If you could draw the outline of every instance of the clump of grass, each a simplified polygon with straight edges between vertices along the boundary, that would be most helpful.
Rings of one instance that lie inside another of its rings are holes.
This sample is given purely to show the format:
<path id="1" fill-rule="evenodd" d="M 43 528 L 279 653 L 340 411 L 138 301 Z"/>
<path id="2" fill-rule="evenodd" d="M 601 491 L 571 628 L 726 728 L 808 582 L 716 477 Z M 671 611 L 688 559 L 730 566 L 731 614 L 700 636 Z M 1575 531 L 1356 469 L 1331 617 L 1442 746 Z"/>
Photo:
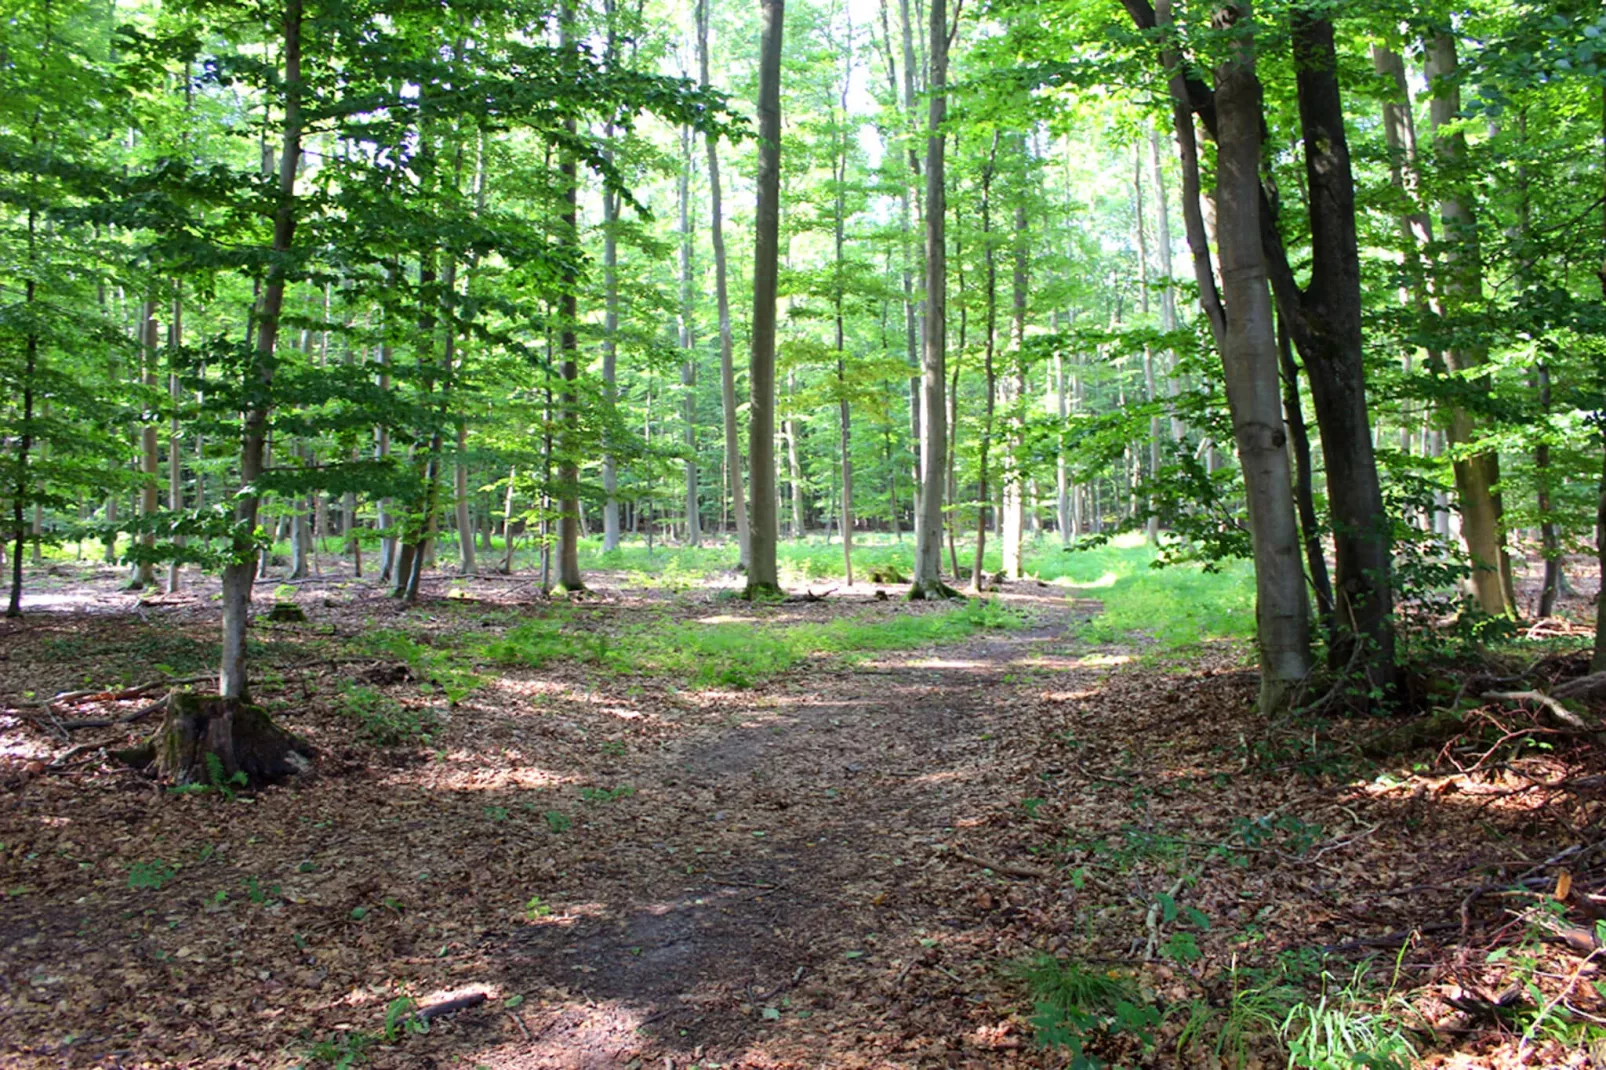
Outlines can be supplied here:
<path id="1" fill-rule="evenodd" d="M 356 720 L 360 734 L 373 742 L 387 746 L 428 742 L 437 725 L 437 719 L 432 712 L 407 706 L 371 686 L 347 683 L 341 688 L 340 712 Z"/>
<path id="2" fill-rule="evenodd" d="M 1017 971 L 1027 986 L 1035 1009 L 1030 1019 L 1039 1046 L 1065 1048 L 1071 1056 L 1069 1066 L 1077 1070 L 1090 1070 L 1103 1064 L 1086 1053 L 1088 1044 L 1124 1035 L 1148 1048 L 1153 1045 L 1153 1029 L 1160 1024 L 1161 1016 L 1157 1009 L 1141 999 L 1132 977 L 1118 971 L 1093 969 L 1078 962 L 1040 955 Z"/>

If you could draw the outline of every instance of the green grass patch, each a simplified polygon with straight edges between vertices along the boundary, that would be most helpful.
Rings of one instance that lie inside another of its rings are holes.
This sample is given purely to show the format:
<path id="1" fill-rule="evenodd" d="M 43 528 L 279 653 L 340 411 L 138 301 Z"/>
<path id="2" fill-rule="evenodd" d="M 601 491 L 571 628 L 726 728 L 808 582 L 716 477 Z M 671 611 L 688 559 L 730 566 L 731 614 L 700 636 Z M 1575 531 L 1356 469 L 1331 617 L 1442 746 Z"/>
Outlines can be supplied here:
<path id="1" fill-rule="evenodd" d="M 961 640 L 984 630 L 1017 628 L 1025 617 L 994 602 L 972 600 L 941 612 L 851 617 L 828 622 L 785 625 L 746 620 L 676 620 L 666 617 L 627 628 L 615 634 L 578 628 L 572 615 L 561 612 L 523 622 L 486 644 L 483 655 L 492 663 L 537 668 L 559 659 L 574 660 L 612 674 L 666 677 L 691 687 L 754 687 L 814 657 L 839 656 L 912 648 Z"/>

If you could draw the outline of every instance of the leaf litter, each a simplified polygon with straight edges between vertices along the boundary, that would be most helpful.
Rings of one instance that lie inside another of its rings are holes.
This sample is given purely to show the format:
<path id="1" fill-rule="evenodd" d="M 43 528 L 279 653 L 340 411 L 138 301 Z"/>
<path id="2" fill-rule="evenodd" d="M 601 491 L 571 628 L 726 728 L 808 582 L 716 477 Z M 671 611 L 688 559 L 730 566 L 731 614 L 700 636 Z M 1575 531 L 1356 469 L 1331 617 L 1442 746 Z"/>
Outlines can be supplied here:
<path id="1" fill-rule="evenodd" d="M 1239 648 L 1208 647 L 1161 666 L 1142 647 L 1093 646 L 1077 633 L 1098 607 L 1029 582 L 1006 584 L 996 601 L 1020 612 L 1014 626 L 908 649 L 809 659 L 745 688 L 714 687 L 574 655 L 526 668 L 476 661 L 479 637 L 565 613 L 564 650 L 599 650 L 655 623 L 731 614 L 712 593 L 617 589 L 561 610 L 505 581 L 459 581 L 410 610 L 336 576 L 298 591 L 311 622 L 256 631 L 257 698 L 320 749 L 320 770 L 304 783 L 248 794 L 174 794 L 104 758 L 147 730 L 136 722 L 61 733 L 28 712 L 41 696 L 99 687 L 73 714 L 115 720 L 138 704 L 105 691 L 206 670 L 215 628 L 204 589 L 138 608 L 99 590 L 93 610 L 7 623 L 0 648 L 0 772 L 6 804 L 0 811 L 0 1058 L 9 1066 L 484 1065 L 502 1067 L 1046 1067 L 1066 1064 L 1065 1039 L 1118 1066 L 1276 1066 L 1305 1038 L 1298 1009 L 1355 1023 L 1380 1007 L 1424 1065 L 1588 1065 L 1587 1049 L 1563 1026 L 1600 1015 L 1593 936 L 1603 869 L 1593 743 L 1499 758 L 1467 773 L 1436 762 L 1376 767 L 1358 756 L 1376 723 L 1265 724 Z M 753 628 L 952 611 L 885 600 L 861 584 L 824 600 L 739 610 Z M 1127 1012 L 1044 1002 L 1041 980 L 1104 976 Z M 1508 708 L 1490 713 L 1509 733 L 1539 728 Z M 1451 739 L 1447 764 L 1472 764 Z"/>

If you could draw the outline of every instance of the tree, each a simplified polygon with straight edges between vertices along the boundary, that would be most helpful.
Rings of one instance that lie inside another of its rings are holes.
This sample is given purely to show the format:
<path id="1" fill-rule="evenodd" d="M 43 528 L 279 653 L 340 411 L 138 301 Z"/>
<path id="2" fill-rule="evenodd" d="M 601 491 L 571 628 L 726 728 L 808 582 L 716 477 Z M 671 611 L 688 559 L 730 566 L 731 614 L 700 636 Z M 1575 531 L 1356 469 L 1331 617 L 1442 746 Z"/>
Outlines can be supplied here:
<path id="1" fill-rule="evenodd" d="M 775 345 L 778 272 L 781 129 L 780 88 L 784 0 L 761 0 L 762 31 L 760 45 L 758 105 L 759 168 L 755 217 L 754 299 L 751 332 L 749 461 L 752 496 L 751 559 L 746 590 L 749 598 L 762 597 L 779 591 L 777 557 L 778 528 L 775 489 Z"/>
<path id="2" fill-rule="evenodd" d="M 909 597 L 915 600 L 948 597 L 957 594 L 941 580 L 944 484 L 947 474 L 946 352 L 946 203 L 944 155 L 948 34 L 945 0 L 931 0 L 929 18 L 929 103 L 925 165 L 925 310 L 921 401 L 920 448 L 922 488 L 916 518 L 914 571 Z"/>

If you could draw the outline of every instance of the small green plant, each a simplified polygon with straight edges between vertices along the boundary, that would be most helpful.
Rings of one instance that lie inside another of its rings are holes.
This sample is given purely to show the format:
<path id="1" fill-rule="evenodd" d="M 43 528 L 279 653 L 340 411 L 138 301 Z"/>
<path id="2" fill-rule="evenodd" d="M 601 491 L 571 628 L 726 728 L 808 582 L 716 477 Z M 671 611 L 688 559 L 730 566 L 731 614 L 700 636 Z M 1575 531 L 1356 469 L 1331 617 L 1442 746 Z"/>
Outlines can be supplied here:
<path id="1" fill-rule="evenodd" d="M 550 905 L 543 902 L 539 895 L 530 897 L 525 904 L 524 911 L 528 920 L 533 921 L 539 918 L 549 916 L 552 912 Z"/>
<path id="2" fill-rule="evenodd" d="M 347 683 L 342 687 L 341 712 L 357 720 L 359 733 L 369 740 L 382 745 L 428 744 L 438 723 L 434 712 L 407 706 L 370 686 Z"/>
<path id="3" fill-rule="evenodd" d="M 561 833 L 568 830 L 572 825 L 572 819 L 560 811 L 554 810 L 547 810 L 542 815 L 550 831 L 554 833 Z"/>
<path id="4" fill-rule="evenodd" d="M 1371 963 L 1367 962 L 1357 966 L 1348 984 L 1339 990 L 1330 990 L 1331 975 L 1323 974 L 1323 989 L 1316 1002 L 1301 1001 L 1290 1009 L 1279 1032 L 1288 1047 L 1291 1066 L 1309 1070 L 1410 1070 L 1417 1052 L 1399 1023 L 1365 997 L 1365 979 Z"/>
<path id="5" fill-rule="evenodd" d="M 368 1050 L 376 1044 L 379 1038 L 371 1034 L 354 1031 L 335 1032 L 327 1039 L 314 1043 L 307 1051 L 306 1058 L 309 1063 L 327 1063 L 336 1070 L 348 1070 L 366 1061 Z"/>
<path id="6" fill-rule="evenodd" d="M 129 870 L 128 887 L 133 890 L 160 890 L 177 875 L 177 869 L 161 860 L 135 862 Z"/>
<path id="7" fill-rule="evenodd" d="M 1028 986 L 1035 1010 L 1030 1019 L 1039 1046 L 1065 1048 L 1069 1053 L 1071 1070 L 1094 1070 L 1104 1064 L 1087 1052 L 1087 1045 L 1121 1033 L 1139 1041 L 1146 1048 L 1153 1045 L 1153 1030 L 1161 1021 L 1159 1010 L 1139 998 L 1134 980 L 1123 973 L 1090 968 L 1074 961 L 1041 955 L 1018 971 Z"/>
<path id="8" fill-rule="evenodd" d="M 425 1034 L 429 1032 L 429 1023 L 417 1015 L 415 1001 L 407 997 L 400 997 L 389 1002 L 386 1009 L 383 1034 L 386 1041 L 392 1043 L 408 1035 Z"/>
<path id="9" fill-rule="evenodd" d="M 245 886 L 248 898 L 253 904 L 264 905 L 279 898 L 281 890 L 279 885 L 273 884 L 264 888 L 257 877 L 253 875 L 242 882 Z"/>
<path id="10" fill-rule="evenodd" d="M 208 751 L 202 756 L 207 778 L 206 782 L 194 782 L 175 786 L 169 789 L 171 793 L 181 795 L 197 795 L 211 793 L 221 794 L 225 799 L 232 801 L 236 798 L 237 790 L 248 786 L 248 778 L 243 771 L 237 771 L 231 775 L 225 776 L 223 763 L 216 753 Z"/>
<path id="11" fill-rule="evenodd" d="M 633 795 L 635 791 L 634 787 L 627 785 L 622 785 L 613 789 L 585 787 L 580 792 L 582 801 L 589 804 L 602 804 L 612 802 Z"/>
<path id="12" fill-rule="evenodd" d="M 509 815 L 509 811 L 505 806 L 483 806 L 484 815 L 493 823 L 501 823 L 506 821 Z"/>
<path id="13" fill-rule="evenodd" d="M 626 745 L 624 741 L 620 740 L 606 740 L 600 745 L 600 749 L 607 755 L 617 757 L 623 756 L 626 752 Z"/>

